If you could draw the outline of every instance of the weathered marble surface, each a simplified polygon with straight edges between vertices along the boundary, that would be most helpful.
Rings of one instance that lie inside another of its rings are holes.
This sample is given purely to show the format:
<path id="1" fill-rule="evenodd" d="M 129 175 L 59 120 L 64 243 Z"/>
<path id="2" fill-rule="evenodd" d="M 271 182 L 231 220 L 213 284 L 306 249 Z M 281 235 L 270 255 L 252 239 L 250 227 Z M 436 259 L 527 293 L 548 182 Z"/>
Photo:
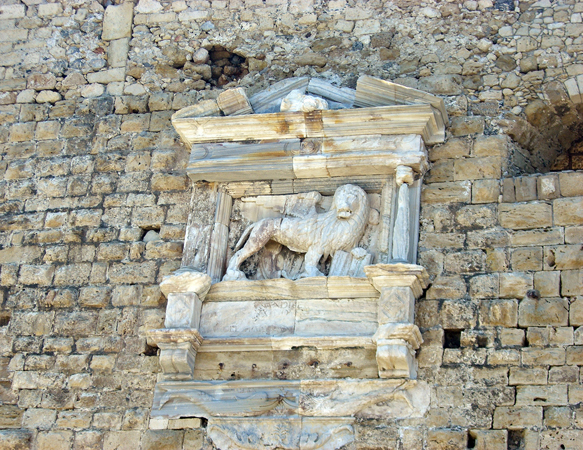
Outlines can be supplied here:
<path id="1" fill-rule="evenodd" d="M 211 286 L 211 278 L 206 274 L 189 267 L 182 267 L 169 275 L 165 276 L 160 284 L 161 291 L 167 298 L 170 293 L 181 293 L 192 292 L 196 293 L 199 297 L 204 298 Z"/>
<path id="2" fill-rule="evenodd" d="M 204 304 L 201 316 L 201 334 L 206 338 L 233 337 L 292 336 L 352 336 L 365 335 L 372 336 L 377 328 L 377 298 L 369 299 L 323 299 L 305 300 L 208 302 Z"/>
<path id="3" fill-rule="evenodd" d="M 305 264 L 304 271 L 298 278 L 312 277 L 323 275 L 318 268 L 320 260 L 334 255 L 338 250 L 349 251 L 355 248 L 363 234 L 369 218 L 369 204 L 366 192 L 357 186 L 348 184 L 338 188 L 332 201 L 332 206 L 328 212 L 320 214 L 311 214 L 303 218 L 285 218 L 264 219 L 248 227 L 243 234 L 234 250 L 238 250 L 229 261 L 224 280 L 229 281 L 245 279 L 245 274 L 238 269 L 242 262 L 263 248 L 271 240 L 281 244 L 296 252 L 305 253 Z"/>
<path id="4" fill-rule="evenodd" d="M 281 102 L 280 109 L 281 112 L 288 112 L 299 111 L 309 113 L 318 110 L 325 110 L 329 108 L 328 102 L 322 98 L 304 94 L 303 90 L 293 90 L 283 98 Z"/>
<path id="5" fill-rule="evenodd" d="M 334 450 L 354 441 L 354 429 L 352 425 L 354 418 L 299 418 L 273 419 L 266 418 L 256 419 L 223 419 L 210 421 L 207 431 L 209 436 L 221 450 L 256 450 L 260 448 L 268 450 Z"/>
<path id="6" fill-rule="evenodd" d="M 369 408 L 374 407 L 377 415 L 384 409 L 394 413 L 393 419 L 415 417 L 421 417 L 426 411 L 429 405 L 429 388 L 425 383 L 416 381 L 388 380 L 375 379 L 371 380 L 324 379 L 322 380 L 244 380 L 220 382 L 198 381 L 166 382 L 158 383 L 155 390 L 153 415 L 165 415 L 175 418 L 185 415 L 209 418 L 218 417 L 291 416 L 322 417 L 348 417 L 353 416 L 368 417 Z"/>

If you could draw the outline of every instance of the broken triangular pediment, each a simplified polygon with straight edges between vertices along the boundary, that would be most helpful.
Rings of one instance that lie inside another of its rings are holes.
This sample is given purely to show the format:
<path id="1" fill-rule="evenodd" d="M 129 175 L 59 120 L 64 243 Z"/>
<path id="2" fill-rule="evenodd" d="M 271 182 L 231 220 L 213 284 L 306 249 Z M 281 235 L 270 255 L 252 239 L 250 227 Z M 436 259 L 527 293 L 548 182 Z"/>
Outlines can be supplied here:
<path id="1" fill-rule="evenodd" d="M 178 111 L 172 117 L 172 123 L 184 141 L 189 145 L 211 142 L 244 141 L 249 139 L 272 140 L 335 137 L 351 135 L 369 135 L 374 128 L 376 135 L 420 134 L 427 145 L 443 142 L 445 135 L 445 125 L 448 119 L 443 100 L 433 95 L 388 81 L 364 75 L 359 78 L 356 89 L 336 86 L 319 78 L 297 77 L 283 80 L 248 98 L 243 88 L 230 89 L 221 93 L 216 100 L 206 100 Z M 329 109 L 308 112 L 296 111 L 281 112 L 281 102 L 293 91 L 325 99 Z"/>

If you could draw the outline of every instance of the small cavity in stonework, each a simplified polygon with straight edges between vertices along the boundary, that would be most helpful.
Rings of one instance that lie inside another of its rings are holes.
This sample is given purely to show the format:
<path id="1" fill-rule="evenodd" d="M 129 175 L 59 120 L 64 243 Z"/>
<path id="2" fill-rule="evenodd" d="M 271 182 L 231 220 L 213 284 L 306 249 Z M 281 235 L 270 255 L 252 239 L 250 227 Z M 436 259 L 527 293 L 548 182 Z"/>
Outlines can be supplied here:
<path id="1" fill-rule="evenodd" d="M 476 444 L 476 441 L 474 437 L 469 433 L 468 432 L 467 444 L 467 448 L 475 448 Z"/>
<path id="2" fill-rule="evenodd" d="M 240 79 L 249 73 L 247 60 L 244 57 L 229 51 L 221 46 L 215 45 L 209 52 L 212 77 L 211 83 L 222 87 L 232 81 L 235 81 Z"/>
<path id="3" fill-rule="evenodd" d="M 508 430 L 508 434 L 507 449 L 510 450 L 519 450 L 524 448 L 524 430 Z"/>
<path id="4" fill-rule="evenodd" d="M 11 318 L 11 313 L 7 311 L 3 311 L 1 312 L 0 313 L 0 327 L 3 327 L 8 326 L 9 323 Z"/>
<path id="5" fill-rule="evenodd" d="M 444 330 L 444 348 L 461 348 L 461 330 Z"/>

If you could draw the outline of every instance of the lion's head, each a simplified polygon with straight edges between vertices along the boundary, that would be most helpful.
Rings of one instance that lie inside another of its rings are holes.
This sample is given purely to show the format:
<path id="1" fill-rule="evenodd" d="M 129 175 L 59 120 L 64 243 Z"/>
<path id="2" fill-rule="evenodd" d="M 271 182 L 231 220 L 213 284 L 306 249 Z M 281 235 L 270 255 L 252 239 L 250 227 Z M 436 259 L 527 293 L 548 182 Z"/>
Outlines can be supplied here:
<path id="1" fill-rule="evenodd" d="M 331 210 L 335 211 L 338 219 L 347 219 L 361 211 L 368 210 L 368 198 L 366 192 L 356 185 L 347 184 L 338 188 L 335 192 L 331 208 Z"/>

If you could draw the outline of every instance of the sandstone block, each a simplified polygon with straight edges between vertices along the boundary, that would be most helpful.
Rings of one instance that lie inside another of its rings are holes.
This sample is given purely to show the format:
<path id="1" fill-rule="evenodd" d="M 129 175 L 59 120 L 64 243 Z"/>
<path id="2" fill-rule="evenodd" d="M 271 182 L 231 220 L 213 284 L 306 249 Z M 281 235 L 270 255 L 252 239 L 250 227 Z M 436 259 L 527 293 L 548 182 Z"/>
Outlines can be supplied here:
<path id="1" fill-rule="evenodd" d="M 130 450 L 134 449 L 139 448 L 141 432 L 139 431 L 112 431 L 106 433 L 103 444 L 103 450 Z"/>
<path id="2" fill-rule="evenodd" d="M 151 185 L 152 189 L 156 191 L 183 190 L 188 188 L 188 180 L 187 176 L 183 175 L 179 175 L 167 174 L 160 173 L 152 175 Z"/>
<path id="3" fill-rule="evenodd" d="M 549 371 L 549 384 L 562 384 L 579 383 L 579 374 L 580 368 L 576 366 L 566 366 L 562 367 L 552 367 Z"/>
<path id="4" fill-rule="evenodd" d="M 456 95 L 462 93 L 461 77 L 456 74 L 446 74 L 444 75 L 432 75 L 421 78 L 419 82 L 419 89 L 428 92 L 439 95 Z M 462 126 L 460 129 L 458 117 L 454 117 L 452 120 L 452 131 L 454 136 L 466 135 L 471 133 L 456 133 L 462 128 L 467 128 L 467 126 Z M 454 127 L 456 131 L 453 131 Z"/>
<path id="5" fill-rule="evenodd" d="M 533 285 L 533 274 L 515 272 L 511 273 L 500 274 L 500 297 L 505 298 L 515 298 L 520 299 L 524 297 L 527 290 L 532 289 Z"/>
<path id="6" fill-rule="evenodd" d="M 546 271 L 544 272 L 536 272 L 534 275 L 534 288 L 539 291 L 541 297 L 560 297 L 560 272 L 556 271 Z"/>
<path id="7" fill-rule="evenodd" d="M 142 436 L 142 450 L 157 450 L 163 448 L 169 450 L 180 450 L 182 447 L 182 443 L 184 432 L 179 430 L 147 430 Z"/>
<path id="8" fill-rule="evenodd" d="M 137 226 L 143 228 L 155 228 L 159 229 L 164 221 L 165 216 L 165 212 L 163 208 L 155 206 L 150 207 L 135 207 L 132 213 L 132 225 Z"/>
<path id="9" fill-rule="evenodd" d="M 470 430 L 470 434 L 475 440 L 475 450 L 507 450 L 508 446 L 507 442 L 508 438 L 508 430 Z"/>
<path id="10" fill-rule="evenodd" d="M 520 407 L 510 407 L 498 406 L 494 412 L 494 417 L 493 428 L 498 429 L 516 429 L 542 427 L 543 407 L 528 406 Z"/>
<path id="11" fill-rule="evenodd" d="M 422 197 L 422 202 L 429 203 L 447 203 L 460 202 L 469 203 L 471 199 L 471 181 L 462 181 L 458 182 L 435 183 L 423 186 Z"/>
<path id="12" fill-rule="evenodd" d="M 561 294 L 565 296 L 572 296 L 581 294 L 583 291 L 583 270 L 567 270 L 561 272 Z"/>
<path id="13" fill-rule="evenodd" d="M 27 80 L 27 89 L 33 89 L 38 91 L 47 90 L 51 90 L 55 88 L 56 84 L 56 79 L 54 75 L 50 73 L 45 74 L 35 74 L 30 76 Z"/>
<path id="14" fill-rule="evenodd" d="M 109 302 L 111 292 L 111 288 L 103 286 L 91 286 L 81 288 L 79 298 L 79 305 L 86 307 L 90 307 L 101 308 L 107 306 Z"/>
<path id="15" fill-rule="evenodd" d="M 540 202 L 530 202 L 521 204 L 508 204 L 504 203 L 499 205 L 499 222 L 504 228 L 520 229 L 543 228 L 552 226 L 552 207 L 548 203 Z"/>
<path id="16" fill-rule="evenodd" d="M 475 157 L 506 157 L 508 152 L 508 137 L 505 135 L 498 135 L 496 136 L 479 136 L 475 139 L 472 154 Z"/>
<path id="17" fill-rule="evenodd" d="M 67 336 L 84 336 L 93 334 L 95 330 L 98 317 L 97 312 L 91 311 L 78 311 L 74 312 L 60 312 L 56 315 L 54 327 L 55 334 L 61 334 Z"/>
<path id="18" fill-rule="evenodd" d="M 523 348 L 521 357 L 523 365 L 532 366 L 545 366 L 549 365 L 554 366 L 561 366 L 565 364 L 565 359 L 566 357 L 564 348 Z"/>
<path id="19" fill-rule="evenodd" d="M 523 176 L 524 177 L 519 177 L 514 180 L 515 188 L 515 198 L 517 202 L 523 202 L 528 201 L 537 200 L 537 180 L 535 177 L 531 177 Z"/>
<path id="20" fill-rule="evenodd" d="M 429 159 L 432 161 L 439 161 L 440 159 L 463 158 L 470 156 L 470 143 L 465 139 L 456 139 L 454 138 L 447 141 L 446 143 L 432 148 L 429 153 Z"/>
<path id="21" fill-rule="evenodd" d="M 473 181 L 472 194 L 472 203 L 494 203 L 498 202 L 500 191 L 499 181 L 496 179 L 482 179 Z"/>
<path id="22" fill-rule="evenodd" d="M 62 98 L 60 94 L 58 92 L 50 90 L 43 90 L 39 92 L 39 93 L 36 97 L 36 102 L 39 103 L 54 103 L 58 102 Z"/>
<path id="23" fill-rule="evenodd" d="M 55 272 L 54 280 L 54 284 L 58 286 L 71 285 L 81 285 L 87 283 L 91 269 L 91 264 L 87 263 L 80 263 L 78 264 L 72 264 L 58 267 Z"/>
<path id="24" fill-rule="evenodd" d="M 467 444 L 467 433 L 464 431 L 441 429 L 428 430 L 427 435 L 426 448 L 429 450 L 441 450 L 447 448 L 466 448 Z"/>
<path id="25" fill-rule="evenodd" d="M 133 2 L 116 5 L 111 5 L 106 8 L 103 20 L 103 26 L 102 39 L 107 41 L 118 39 L 127 38 L 131 37 L 133 10 Z"/>
<path id="26" fill-rule="evenodd" d="M 517 386 L 516 391 L 516 406 L 524 405 L 528 406 L 541 405 L 564 405 L 568 403 L 568 394 L 566 385 L 546 385 L 544 386 Z"/>
<path id="27" fill-rule="evenodd" d="M 450 130 L 454 136 L 465 136 L 473 134 L 479 134 L 483 133 L 485 126 L 484 118 L 479 116 L 460 116 L 456 117 L 452 117 Z"/>
<path id="28" fill-rule="evenodd" d="M 516 326 L 518 318 L 518 302 L 515 300 L 481 300 L 480 305 L 479 318 L 481 326 L 491 326 L 514 327 Z"/>
<path id="29" fill-rule="evenodd" d="M 538 270 L 538 271 L 542 270 L 543 260 L 543 251 L 542 247 L 532 247 L 528 248 L 518 248 L 511 251 L 511 266 L 513 270 L 519 271 Z"/>
<path id="30" fill-rule="evenodd" d="M 463 251 L 447 254 L 445 261 L 445 268 L 448 272 L 455 273 L 465 273 L 484 272 L 486 267 L 486 257 L 485 253 L 479 250 L 471 250 L 469 251 Z"/>
<path id="31" fill-rule="evenodd" d="M 466 283 L 464 281 L 460 276 L 439 276 L 434 280 L 426 294 L 425 298 L 430 299 L 455 299 L 462 298 L 466 295 L 467 291 Z"/>
<path id="32" fill-rule="evenodd" d="M 143 263 L 115 263 L 110 267 L 109 274 L 109 278 L 112 283 L 126 284 L 127 283 L 152 283 L 155 281 L 156 269 L 156 265 L 154 261 L 148 261 Z"/>
<path id="33" fill-rule="evenodd" d="M 0 19 L 17 19 L 25 17 L 25 12 L 26 8 L 25 5 L 19 4 L 5 4 L 0 6 Z"/>
<path id="34" fill-rule="evenodd" d="M 57 413 L 55 410 L 48 409 L 34 408 L 30 408 L 25 411 L 23 418 L 23 427 L 31 429 L 45 430 L 50 429 L 53 425 L 56 419 Z"/>
<path id="35" fill-rule="evenodd" d="M 567 347 L 566 358 L 567 364 L 578 365 L 583 365 L 583 346 L 571 346 Z"/>
<path id="36" fill-rule="evenodd" d="M 73 445 L 73 450 L 102 450 L 103 440 L 103 434 L 98 431 L 77 431 L 75 434 L 74 444 Z"/>
<path id="37" fill-rule="evenodd" d="M 9 142 L 20 142 L 29 141 L 33 139 L 35 130 L 36 123 L 32 122 L 28 122 L 24 123 L 18 123 L 11 126 L 10 129 Z"/>
<path id="38" fill-rule="evenodd" d="M 20 270 L 19 279 L 19 283 L 27 285 L 35 285 L 46 286 L 50 285 L 55 271 L 55 267 L 50 265 L 22 265 Z"/>
<path id="39" fill-rule="evenodd" d="M 500 343 L 502 347 L 519 347 L 523 346 L 524 342 L 524 330 L 518 329 L 501 329 L 499 332 Z"/>
<path id="40" fill-rule="evenodd" d="M 546 367 L 535 367 L 531 368 L 523 367 L 519 367 L 515 368 L 510 368 L 509 379 L 509 385 L 543 385 L 547 384 L 547 379 L 548 375 Z"/>
<path id="41" fill-rule="evenodd" d="M 572 412 L 570 408 L 566 407 L 550 407 L 546 408 L 544 416 L 544 423 L 546 427 L 559 428 L 563 428 L 567 427 L 571 424 L 571 420 Z"/>
<path id="42" fill-rule="evenodd" d="M 578 269 L 583 267 L 583 252 L 581 249 L 581 245 L 563 245 L 565 246 L 545 247 L 545 269 L 556 269 L 561 270 Z"/>
<path id="43" fill-rule="evenodd" d="M 519 309 L 519 326 L 545 326 L 549 325 L 564 326 L 568 324 L 568 304 L 567 299 L 558 298 L 552 299 L 539 299 L 525 298 L 520 302 Z"/>
<path id="44" fill-rule="evenodd" d="M 559 181 L 561 196 L 566 197 L 583 196 L 583 173 L 579 172 L 567 172 L 563 173 L 559 173 Z"/>
<path id="45" fill-rule="evenodd" d="M 479 275 L 475 276 L 470 279 L 470 296 L 473 298 L 493 298 L 499 296 L 499 274 L 490 274 L 488 275 Z"/>
<path id="46" fill-rule="evenodd" d="M 538 198 L 542 200 L 545 199 L 553 199 L 559 197 L 559 180 L 557 175 L 548 175 L 546 176 L 541 176 L 537 177 L 537 188 Z"/>
<path id="47" fill-rule="evenodd" d="M 544 245 L 553 245 L 562 244 L 564 241 L 564 234 L 562 228 L 558 227 L 552 227 L 554 228 L 527 230 L 523 231 L 516 231 L 511 234 L 511 246 Z"/>
<path id="48" fill-rule="evenodd" d="M 113 68 L 108 70 L 104 70 L 97 72 L 87 73 L 87 81 L 90 83 L 94 83 L 107 84 L 113 82 L 120 82 L 124 81 L 125 77 L 125 68 L 122 67 L 118 68 Z M 130 5 L 128 2 L 123 5 Z"/>
<path id="49" fill-rule="evenodd" d="M 108 49 L 108 66 L 112 68 L 125 67 L 127 61 L 127 57 L 129 50 L 129 38 L 124 38 L 120 39 L 111 40 Z"/>
<path id="50" fill-rule="evenodd" d="M 583 197 L 576 198 L 562 198 L 553 200 L 554 221 L 556 225 L 578 225 L 583 224 Z"/>
<path id="51" fill-rule="evenodd" d="M 31 448 L 32 432 L 27 430 L 18 430 L 2 429 L 0 432 L 0 448 L 7 450 L 27 450 Z M 13 6 L 21 6 L 19 5 L 10 5 Z"/>

